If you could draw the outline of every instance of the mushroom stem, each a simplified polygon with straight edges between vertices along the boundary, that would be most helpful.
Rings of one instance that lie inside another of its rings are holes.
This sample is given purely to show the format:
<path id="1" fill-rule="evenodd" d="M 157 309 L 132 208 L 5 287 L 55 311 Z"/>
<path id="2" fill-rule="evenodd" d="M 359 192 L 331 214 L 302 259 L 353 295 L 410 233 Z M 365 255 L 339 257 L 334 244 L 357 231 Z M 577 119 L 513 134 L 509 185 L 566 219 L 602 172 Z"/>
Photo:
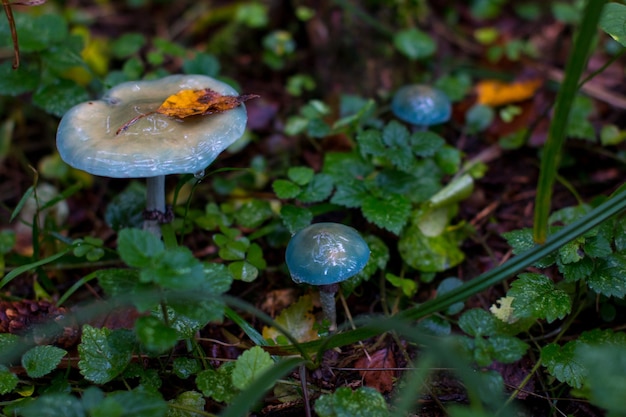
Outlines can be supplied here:
<path id="1" fill-rule="evenodd" d="M 335 331 L 337 327 L 336 320 L 336 306 L 335 295 L 338 290 L 338 284 L 331 284 L 329 285 L 324 285 L 320 286 L 320 301 L 323 312 L 325 316 L 330 322 L 329 331 Z"/>
<path id="2" fill-rule="evenodd" d="M 146 213 L 152 213 L 156 212 L 165 213 L 166 208 L 165 205 L 165 176 L 163 175 L 153 177 L 147 177 L 147 188 Z M 159 238 L 161 237 L 160 220 L 151 218 L 144 220 L 143 229 L 149 231 Z"/>

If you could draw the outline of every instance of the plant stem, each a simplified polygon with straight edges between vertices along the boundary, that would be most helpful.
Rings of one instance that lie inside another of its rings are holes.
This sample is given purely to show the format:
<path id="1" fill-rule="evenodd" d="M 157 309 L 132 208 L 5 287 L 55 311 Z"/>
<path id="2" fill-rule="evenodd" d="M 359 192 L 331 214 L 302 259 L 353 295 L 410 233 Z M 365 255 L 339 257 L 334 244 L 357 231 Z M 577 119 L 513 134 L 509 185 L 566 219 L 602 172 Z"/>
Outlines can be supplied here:
<path id="1" fill-rule="evenodd" d="M 333 284 L 327 285 L 320 286 L 320 301 L 324 315 L 330 321 L 330 325 L 329 330 L 332 331 L 336 330 L 337 326 L 336 321 L 336 306 L 335 295 L 338 288 L 337 284 Z"/>
<path id="2" fill-rule="evenodd" d="M 146 204 L 146 212 L 151 213 L 156 212 L 165 213 L 165 175 L 146 178 L 147 189 Z M 158 219 L 144 219 L 143 229 L 149 231 L 159 238 L 161 237 L 160 223 Z"/>

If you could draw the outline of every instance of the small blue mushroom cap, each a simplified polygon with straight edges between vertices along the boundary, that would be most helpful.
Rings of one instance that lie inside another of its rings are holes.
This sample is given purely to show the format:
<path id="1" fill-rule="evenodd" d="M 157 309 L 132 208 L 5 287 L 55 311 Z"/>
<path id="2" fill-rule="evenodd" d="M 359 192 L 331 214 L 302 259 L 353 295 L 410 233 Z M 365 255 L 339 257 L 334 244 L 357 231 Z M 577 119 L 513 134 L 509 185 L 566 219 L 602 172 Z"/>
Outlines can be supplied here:
<path id="1" fill-rule="evenodd" d="M 317 223 L 302 229 L 293 235 L 286 249 L 286 262 L 293 280 L 297 283 L 307 283 L 313 285 L 328 285 L 341 282 L 355 275 L 363 269 L 368 262 L 370 250 L 367 244 L 354 228 L 336 223 Z"/>
<path id="2" fill-rule="evenodd" d="M 89 101 L 75 106 L 64 115 L 57 130 L 57 148 L 62 159 L 71 166 L 95 175 L 119 178 L 136 178 L 153 177 L 170 174 L 196 173 L 210 165 L 220 153 L 242 136 L 245 130 L 247 119 L 246 109 L 243 105 L 222 113 L 204 116 L 189 117 L 181 121 L 161 114 L 152 114 L 140 120 L 121 133 L 116 135 L 117 130 L 136 115 L 153 112 L 170 96 L 184 90 L 212 89 L 222 95 L 237 95 L 236 91 L 227 84 L 209 77 L 200 75 L 172 75 L 157 80 L 125 82 L 113 88 L 100 100 Z"/>
<path id="3" fill-rule="evenodd" d="M 451 102 L 444 92 L 435 88 L 426 85 L 416 84 L 402 87 L 395 93 L 392 99 L 391 108 L 396 117 L 411 124 L 421 126 L 429 126 L 446 122 L 451 118 Z"/>

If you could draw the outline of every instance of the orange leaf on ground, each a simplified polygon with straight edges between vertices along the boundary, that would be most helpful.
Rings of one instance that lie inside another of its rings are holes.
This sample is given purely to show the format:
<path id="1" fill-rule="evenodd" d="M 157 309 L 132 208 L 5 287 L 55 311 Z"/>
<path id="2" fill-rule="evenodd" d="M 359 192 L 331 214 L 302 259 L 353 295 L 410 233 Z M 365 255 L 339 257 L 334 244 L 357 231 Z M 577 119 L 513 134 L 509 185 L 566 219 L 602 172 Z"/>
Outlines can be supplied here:
<path id="1" fill-rule="evenodd" d="M 390 350 L 385 348 L 370 354 L 370 358 L 365 356 L 356 361 L 355 367 L 362 369 L 373 369 L 371 370 L 364 370 L 358 371 L 364 380 L 365 385 L 373 388 L 382 393 L 389 393 L 393 388 L 393 384 L 396 377 L 396 363 L 393 354 Z"/>
<path id="2" fill-rule="evenodd" d="M 531 98 L 543 82 L 539 79 L 530 79 L 530 80 L 507 83 L 496 80 L 484 80 L 479 82 L 475 88 L 477 95 L 477 103 L 492 106 L 498 106 L 521 101 Z"/>
<path id="3" fill-rule="evenodd" d="M 228 96 L 222 95 L 215 91 L 207 88 L 199 90 L 182 90 L 166 98 L 157 110 L 147 113 L 139 115 L 127 122 L 117 130 L 116 135 L 124 131 L 129 127 L 140 119 L 149 115 L 157 113 L 170 117 L 181 119 L 191 116 L 198 115 L 206 115 L 224 112 L 236 108 L 242 103 L 253 98 L 259 97 L 258 95 L 250 94 L 235 96 Z"/>

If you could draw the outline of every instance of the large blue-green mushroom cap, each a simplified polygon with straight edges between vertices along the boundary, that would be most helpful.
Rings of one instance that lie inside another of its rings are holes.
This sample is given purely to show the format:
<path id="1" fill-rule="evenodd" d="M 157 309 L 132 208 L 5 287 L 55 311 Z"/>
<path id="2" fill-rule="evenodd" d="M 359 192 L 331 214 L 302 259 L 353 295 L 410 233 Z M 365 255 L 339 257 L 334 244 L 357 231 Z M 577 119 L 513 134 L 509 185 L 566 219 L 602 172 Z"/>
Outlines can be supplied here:
<path id="1" fill-rule="evenodd" d="M 363 269 L 368 262 L 370 250 L 367 244 L 355 229 L 338 223 L 317 223 L 302 229 L 292 236 L 286 250 L 286 262 L 293 280 L 298 283 L 307 283 L 313 285 L 329 285 L 341 282 L 355 275 Z"/>
<path id="2" fill-rule="evenodd" d="M 75 106 L 66 113 L 60 122 L 57 133 L 57 147 L 62 159 L 71 166 L 95 175 L 119 178 L 136 178 L 153 177 L 170 174 L 198 173 L 211 164 L 221 152 L 243 135 L 248 120 L 244 105 L 222 113 L 178 119 L 159 114 L 152 114 L 139 120 L 127 129 L 116 135 L 118 129 L 136 116 L 154 111 L 170 96 L 184 90 L 197 90 L 209 88 L 223 95 L 239 95 L 231 86 L 210 77 L 199 75 L 173 75 L 158 80 L 125 82 L 113 88 L 100 100 L 89 101 Z"/>
<path id="3" fill-rule="evenodd" d="M 451 101 L 444 92 L 435 88 L 426 85 L 418 84 L 404 86 L 397 90 L 392 99 L 391 108 L 395 116 L 404 121 L 419 126 L 429 126 L 443 123 L 449 120 L 451 116 Z"/>

